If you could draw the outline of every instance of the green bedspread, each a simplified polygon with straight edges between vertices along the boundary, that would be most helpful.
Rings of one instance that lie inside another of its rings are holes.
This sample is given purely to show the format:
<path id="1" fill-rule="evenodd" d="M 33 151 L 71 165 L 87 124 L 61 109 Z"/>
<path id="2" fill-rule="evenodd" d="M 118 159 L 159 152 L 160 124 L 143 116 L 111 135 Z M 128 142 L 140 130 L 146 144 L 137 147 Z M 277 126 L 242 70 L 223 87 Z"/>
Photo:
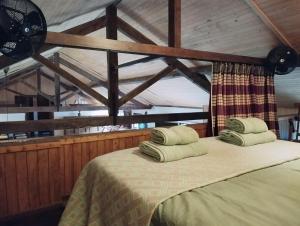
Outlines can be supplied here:
<path id="1" fill-rule="evenodd" d="M 153 216 L 151 226 L 234 226 L 300 226 L 300 159 L 283 164 L 249 173 L 187 192 L 181 194 L 171 198 L 159 205 Z"/>

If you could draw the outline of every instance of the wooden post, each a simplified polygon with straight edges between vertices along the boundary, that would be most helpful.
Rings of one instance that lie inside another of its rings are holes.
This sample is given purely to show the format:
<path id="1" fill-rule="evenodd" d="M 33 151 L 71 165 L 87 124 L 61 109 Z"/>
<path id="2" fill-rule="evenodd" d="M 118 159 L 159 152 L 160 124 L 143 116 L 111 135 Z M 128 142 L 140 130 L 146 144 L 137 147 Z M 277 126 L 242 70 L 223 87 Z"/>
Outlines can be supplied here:
<path id="1" fill-rule="evenodd" d="M 181 0 L 169 0 L 168 3 L 169 22 L 168 25 L 168 43 L 169 47 L 172 47 L 181 48 Z"/>
<path id="2" fill-rule="evenodd" d="M 54 76 L 55 84 L 55 105 L 57 109 L 58 112 L 60 108 L 60 77 L 56 72 L 55 74 L 55 78 Z M 59 54 L 57 51 L 53 56 L 53 60 L 54 64 L 58 66 L 59 68 Z"/>
<path id="3" fill-rule="evenodd" d="M 36 71 L 37 81 L 37 89 L 40 91 L 42 91 L 41 82 L 42 84 L 41 79 L 41 70 L 39 67 Z"/>
<path id="4" fill-rule="evenodd" d="M 116 121 L 118 113 L 118 99 L 119 95 L 118 78 L 118 54 L 117 52 L 107 51 L 107 60 L 108 82 L 108 98 L 109 116 L 112 116 L 113 120 L 113 124 L 116 125 L 117 121 Z M 106 8 L 106 38 L 109 39 L 117 40 L 117 9 L 115 5 L 111 5 Z"/>

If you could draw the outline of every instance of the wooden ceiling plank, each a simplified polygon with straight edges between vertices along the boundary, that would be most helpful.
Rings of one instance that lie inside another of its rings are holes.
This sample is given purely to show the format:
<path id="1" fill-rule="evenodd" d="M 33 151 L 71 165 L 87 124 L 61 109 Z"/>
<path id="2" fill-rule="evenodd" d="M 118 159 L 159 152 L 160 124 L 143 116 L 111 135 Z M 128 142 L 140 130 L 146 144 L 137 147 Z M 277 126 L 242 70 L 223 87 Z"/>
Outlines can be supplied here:
<path id="1" fill-rule="evenodd" d="M 120 99 L 118 105 L 121 106 L 148 88 L 158 81 L 162 78 L 166 76 L 174 70 L 175 69 L 171 66 L 169 66 L 164 69 L 157 74 L 152 77 L 148 80 L 131 91 Z"/>
<path id="2" fill-rule="evenodd" d="M 101 17 L 88 22 L 69 29 L 68 29 L 62 32 L 68 34 L 86 35 L 101 29 L 105 27 L 106 25 L 106 17 L 104 16 Z M 0 69 L 2 69 L 11 65 L 18 62 L 18 61 L 4 56 L 0 56 Z M 40 51 L 40 53 L 47 51 L 53 48 L 53 46 L 50 46 L 46 44 L 44 44 Z"/>
<path id="3" fill-rule="evenodd" d="M 168 45 L 169 47 L 173 47 L 180 48 L 181 46 L 181 0 L 169 0 L 168 3 Z"/>
<path id="4" fill-rule="evenodd" d="M 296 50 L 295 46 L 292 43 L 284 33 L 274 22 L 263 10 L 260 6 L 257 0 L 245 0 L 245 1 L 255 13 L 262 21 L 272 32 L 283 44 L 292 48 Z"/>
<path id="5" fill-rule="evenodd" d="M 106 86 L 107 86 L 106 82 L 105 82 L 99 78 L 93 75 L 82 68 L 61 57 L 59 59 L 60 64 L 61 64 L 70 69 L 81 75 L 90 80 L 98 83 L 105 87 Z"/>
<path id="6" fill-rule="evenodd" d="M 52 62 L 40 55 L 36 55 L 32 57 L 34 59 L 47 67 L 70 82 L 85 92 L 89 95 L 105 105 L 109 104 L 108 103 L 107 99 L 99 93 L 94 90 L 90 87 L 66 71 L 52 63 Z"/>

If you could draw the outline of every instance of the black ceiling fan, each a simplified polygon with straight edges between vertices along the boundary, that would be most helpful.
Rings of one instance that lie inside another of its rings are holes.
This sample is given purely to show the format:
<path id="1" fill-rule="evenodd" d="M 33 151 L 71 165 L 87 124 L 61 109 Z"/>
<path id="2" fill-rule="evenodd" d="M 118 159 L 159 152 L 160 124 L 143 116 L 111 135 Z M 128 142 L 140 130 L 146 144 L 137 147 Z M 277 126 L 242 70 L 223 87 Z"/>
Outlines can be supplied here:
<path id="1" fill-rule="evenodd" d="M 276 47 L 270 51 L 267 57 L 266 66 L 276 74 L 279 75 L 283 75 L 291 73 L 297 66 L 298 64 L 299 58 L 298 53 L 293 49 L 289 47 L 284 45 L 281 45 Z"/>
<path id="2" fill-rule="evenodd" d="M 19 60 L 26 58 L 31 56 L 38 51 L 43 44 L 45 40 L 47 32 L 47 26 L 45 18 L 42 12 L 32 1 L 28 0 L 0 0 L 0 52 L 4 55 L 11 58 Z"/>

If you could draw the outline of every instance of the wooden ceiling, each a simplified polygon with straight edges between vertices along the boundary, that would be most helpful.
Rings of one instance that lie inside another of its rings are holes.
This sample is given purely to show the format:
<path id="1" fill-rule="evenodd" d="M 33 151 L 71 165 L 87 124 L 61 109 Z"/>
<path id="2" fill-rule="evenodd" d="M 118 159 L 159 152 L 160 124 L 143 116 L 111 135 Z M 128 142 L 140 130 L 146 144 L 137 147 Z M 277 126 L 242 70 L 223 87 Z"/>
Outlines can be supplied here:
<path id="1" fill-rule="evenodd" d="M 182 2 L 182 39 L 181 43 L 183 48 L 259 57 L 265 57 L 272 48 L 279 44 L 281 40 L 276 33 L 261 17 L 250 4 L 255 3 L 264 14 L 272 21 L 272 25 L 276 27 L 283 36 L 288 39 L 294 48 L 299 52 L 300 48 L 300 0 L 228 0 L 224 1 L 216 0 L 190 0 Z M 118 15 L 126 21 L 159 45 L 167 46 L 168 38 L 168 0 L 122 0 L 118 7 Z M 45 12 L 48 24 L 56 24 L 82 13 L 92 12 L 91 17 L 103 15 L 103 9 L 93 12 L 98 8 L 110 2 L 105 0 L 81 1 L 70 0 L 64 1 L 53 1 L 33 0 Z M 139 95 L 137 99 L 146 103 L 155 104 L 164 102 L 170 105 L 176 105 L 176 97 L 174 101 L 167 93 L 176 93 L 179 87 L 186 87 L 187 89 L 180 92 L 190 94 L 179 102 L 195 108 L 198 103 L 190 100 L 196 98 L 203 98 L 205 94 L 197 95 L 203 91 L 191 88 L 193 84 L 184 77 L 170 82 L 161 81 Z M 68 59 L 80 66 L 96 72 L 101 79 L 107 80 L 107 72 L 106 53 L 97 51 L 72 49 L 64 48 L 60 50 L 62 58 Z M 155 74 L 167 66 L 162 60 L 155 60 L 150 62 L 120 69 L 120 79 L 140 77 Z M 297 93 L 297 86 L 300 82 L 300 76 L 297 80 L 298 70 L 292 74 L 280 77 L 276 75 L 278 100 L 285 100 L 284 96 L 291 96 Z M 119 54 L 119 64 L 143 57 L 127 54 Z M 205 65 L 208 62 L 190 61 L 184 60 L 185 64 L 190 67 Z M 119 85 L 122 92 L 128 92 L 137 85 Z M 90 34 L 95 37 L 105 37 L 105 29 Z M 129 38 L 119 33 L 118 40 L 131 41 Z M 283 83 L 289 86 L 290 90 L 281 89 Z M 81 21 L 73 21 L 73 27 Z M 49 29 L 57 32 L 55 27 Z M 208 103 L 208 99 L 200 102 Z M 295 99 L 288 99 L 291 103 Z"/>

